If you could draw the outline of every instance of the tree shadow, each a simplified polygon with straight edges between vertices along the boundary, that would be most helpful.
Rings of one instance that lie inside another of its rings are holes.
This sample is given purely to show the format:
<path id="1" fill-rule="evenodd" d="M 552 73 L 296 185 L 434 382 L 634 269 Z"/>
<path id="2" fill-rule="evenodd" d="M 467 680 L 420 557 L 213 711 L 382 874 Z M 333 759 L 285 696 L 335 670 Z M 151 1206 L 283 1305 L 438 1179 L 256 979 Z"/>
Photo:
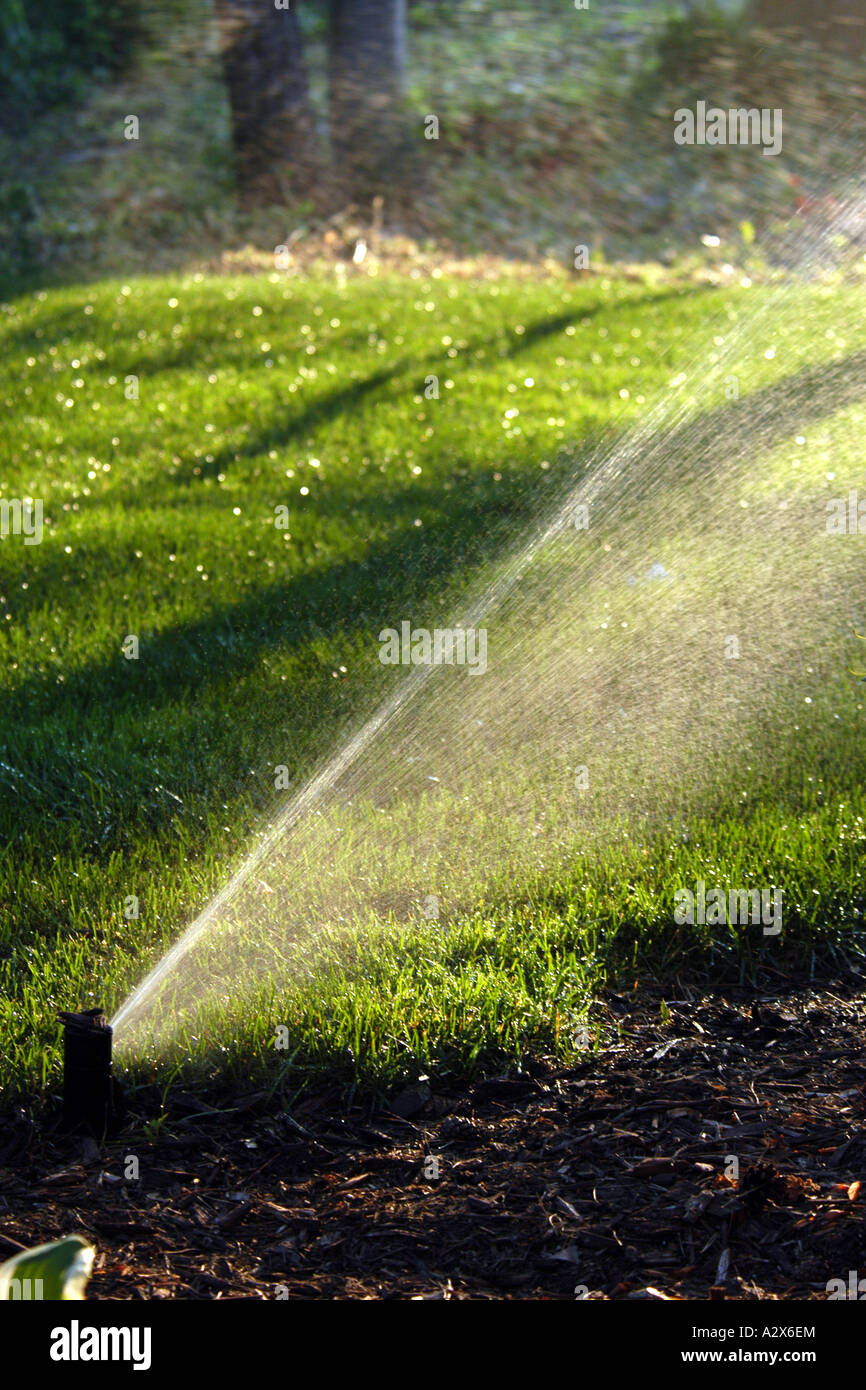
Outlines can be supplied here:
<path id="1" fill-rule="evenodd" d="M 454 597 L 486 563 L 515 545 L 560 488 L 576 485 L 592 461 L 585 448 L 542 493 L 528 491 L 517 467 L 495 484 L 490 471 L 453 490 L 417 479 L 357 501 L 372 534 L 385 523 L 385 538 L 370 545 L 364 557 L 294 574 L 159 631 L 139 633 L 142 658 L 128 663 L 117 648 L 66 673 L 61 687 L 52 673 L 32 674 L 6 697 L 2 764 L 24 759 L 26 783 L 0 775 L 0 817 L 11 834 L 43 836 L 52 853 L 59 852 L 57 825 L 67 825 L 70 839 L 113 820 L 115 832 L 99 839 L 98 854 L 108 853 L 126 838 L 126 818 L 136 819 L 138 800 L 158 782 L 193 789 L 198 797 L 220 805 L 241 791 L 243 760 L 262 748 L 262 733 L 291 727 L 298 772 L 307 773 L 318 748 L 333 745 L 369 706 L 370 683 L 360 685 L 360 704 L 331 674 L 340 653 L 369 643 L 372 653 L 379 629 L 419 615 L 447 593 Z M 719 454 L 766 450 L 798 428 L 866 396 L 866 355 L 864 351 L 795 374 L 644 441 L 634 468 L 622 468 L 605 500 L 612 517 L 620 504 L 626 516 L 640 496 L 640 476 L 672 483 L 694 468 L 709 474 L 719 467 Z M 236 728 L 237 757 L 226 742 L 225 716 L 233 694 L 255 680 L 255 728 Z M 257 672 L 276 650 L 292 664 L 293 680 L 265 689 Z M 61 589 L 61 557 L 43 565 L 41 591 Z M 178 816 L 177 807 L 161 799 L 147 812 L 158 823 Z M 103 816 L 94 810 L 91 777 L 99 778 L 108 807 Z M 338 518 L 342 511 L 336 496 L 321 516 Z M 424 528 L 411 527 L 407 516 L 424 511 Z M 207 505 L 223 506 L 222 498 L 212 496 Z"/>
<path id="2" fill-rule="evenodd" d="M 414 480 L 388 497 L 371 496 L 363 505 L 371 530 L 405 512 L 402 529 L 394 529 L 362 559 L 344 561 L 267 584 L 231 603 L 221 602 L 202 615 L 159 631 L 138 630 L 140 659 L 127 662 L 119 647 L 127 629 L 120 626 L 107 654 L 67 672 L 61 686 L 53 672 L 32 676 L 7 695 L 0 765 L 0 827 L 13 835 L 43 837 L 49 824 L 52 855 L 62 841 L 78 843 L 83 831 L 102 855 L 128 843 L 130 826 L 143 817 L 149 825 L 183 815 L 176 802 L 152 795 L 156 783 L 221 805 L 239 793 L 249 793 L 248 763 L 253 755 L 289 748 L 292 769 L 307 770 L 323 744 L 331 744 L 358 720 L 354 685 L 348 691 L 332 677 L 341 655 L 368 643 L 372 661 L 380 628 L 416 614 L 498 551 L 533 509 L 515 471 L 510 497 L 501 503 L 490 498 L 500 485 L 482 483 L 448 491 Z M 254 725 L 227 739 L 226 721 L 234 693 L 256 681 Z M 277 650 L 293 674 L 289 682 L 261 681 L 262 661 Z M 61 587 L 62 556 L 42 567 L 40 589 Z M 406 517 L 423 510 L 425 528 L 414 528 Z M 94 780 L 99 785 L 99 812 L 94 806 Z M 100 833 L 106 822 L 115 828 L 105 839 Z M 362 687 L 369 701 L 370 681 Z"/>

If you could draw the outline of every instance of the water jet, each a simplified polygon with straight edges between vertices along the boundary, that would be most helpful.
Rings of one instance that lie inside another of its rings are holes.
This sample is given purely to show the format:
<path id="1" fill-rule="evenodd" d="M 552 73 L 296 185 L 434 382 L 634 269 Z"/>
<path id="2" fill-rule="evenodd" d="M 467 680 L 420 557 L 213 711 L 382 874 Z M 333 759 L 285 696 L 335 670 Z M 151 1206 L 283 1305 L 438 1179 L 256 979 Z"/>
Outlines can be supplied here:
<path id="1" fill-rule="evenodd" d="M 124 1058 L 176 1060 L 201 1051 L 215 1019 L 241 1036 L 250 1017 L 270 1015 L 285 991 L 304 988 L 317 959 L 356 971 L 356 941 L 382 929 L 409 933 L 393 903 L 441 900 L 449 917 L 484 910 L 495 933 L 501 905 L 531 895 L 531 886 L 603 861 L 615 835 L 634 842 L 680 820 L 741 810 L 748 785 L 780 786 L 793 745 L 814 746 L 818 691 L 829 719 L 856 719 L 837 677 L 845 652 L 827 649 L 828 633 L 844 642 L 852 621 L 860 624 L 862 576 L 854 550 L 827 538 L 827 483 L 845 498 L 856 475 L 856 438 L 866 355 L 849 340 L 862 305 L 858 294 L 839 289 L 829 346 L 815 359 L 811 344 L 794 333 L 777 353 L 782 333 L 818 295 L 793 278 L 706 324 L 692 350 L 696 372 L 672 376 L 667 392 L 626 433 L 577 446 L 555 489 L 542 493 L 528 529 L 521 525 L 479 570 L 446 628 L 433 607 L 387 628 L 371 613 L 367 649 L 407 669 L 374 712 L 273 809 L 245 860 L 125 1000 L 112 1020 Z M 449 661 L 456 634 L 485 632 L 485 650 L 475 673 Z M 728 396 L 737 369 L 749 391 Z M 806 270 L 815 261 L 812 243 L 800 247 Z M 791 798 L 799 796 L 799 772 L 790 771 Z M 364 994 L 363 966 L 350 988 Z M 675 912 L 672 900 L 652 911 Z"/>

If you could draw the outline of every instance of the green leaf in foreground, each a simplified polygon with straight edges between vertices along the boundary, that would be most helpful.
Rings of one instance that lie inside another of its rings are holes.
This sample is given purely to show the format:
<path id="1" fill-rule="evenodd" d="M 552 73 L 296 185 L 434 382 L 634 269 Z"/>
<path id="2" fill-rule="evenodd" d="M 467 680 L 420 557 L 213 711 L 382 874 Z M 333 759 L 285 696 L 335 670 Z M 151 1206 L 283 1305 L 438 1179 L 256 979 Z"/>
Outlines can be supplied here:
<path id="1" fill-rule="evenodd" d="M 94 1249 L 81 1236 L 73 1235 L 21 1252 L 0 1266 L 0 1301 L 27 1298 L 50 1300 L 83 1300 L 95 1253 Z"/>

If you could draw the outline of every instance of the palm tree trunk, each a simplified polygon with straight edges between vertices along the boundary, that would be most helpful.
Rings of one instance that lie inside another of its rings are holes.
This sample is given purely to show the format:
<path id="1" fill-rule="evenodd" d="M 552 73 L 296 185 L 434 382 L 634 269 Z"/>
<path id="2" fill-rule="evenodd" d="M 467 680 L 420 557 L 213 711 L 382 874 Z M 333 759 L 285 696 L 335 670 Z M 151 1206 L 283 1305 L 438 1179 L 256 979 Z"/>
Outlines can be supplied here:
<path id="1" fill-rule="evenodd" d="M 406 0 L 331 0 L 329 45 L 331 142 L 337 181 L 345 197 L 364 199 L 391 191 L 407 156 L 407 141 L 402 106 L 406 45 Z"/>
<path id="2" fill-rule="evenodd" d="M 318 167 L 315 125 L 310 104 L 301 35 L 295 10 L 256 0 L 216 0 L 225 74 L 230 104 L 239 183 L 245 198 L 273 199 L 308 190 Z"/>

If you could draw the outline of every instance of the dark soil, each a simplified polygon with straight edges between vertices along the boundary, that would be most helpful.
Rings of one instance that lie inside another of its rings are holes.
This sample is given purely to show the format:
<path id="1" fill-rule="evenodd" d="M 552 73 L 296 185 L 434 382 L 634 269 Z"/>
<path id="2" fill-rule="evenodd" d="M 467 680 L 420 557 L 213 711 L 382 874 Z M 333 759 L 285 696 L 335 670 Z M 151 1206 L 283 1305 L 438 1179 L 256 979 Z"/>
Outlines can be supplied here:
<path id="1" fill-rule="evenodd" d="M 89 1297 L 100 1299 L 322 1298 L 327 1299 L 571 1298 L 632 1299 L 825 1299 L 828 1281 L 866 1268 L 866 1191 L 859 1188 L 866 1169 L 866 1083 L 860 976 L 850 973 L 828 985 L 789 987 L 771 997 L 741 989 L 662 1005 L 661 995 L 608 996 L 599 1018 L 620 1040 L 569 1069 L 539 1059 L 521 1075 L 486 1079 L 461 1089 L 431 1080 L 392 1099 L 391 1110 L 348 1109 L 323 1093 L 300 1099 L 288 1115 L 256 1094 L 218 1114 L 179 1094 L 156 1142 L 146 1142 L 134 1116 L 120 1138 L 101 1147 L 13 1117 L 0 1132 L 0 1254 L 76 1231 L 91 1236 L 98 1250 Z M 139 1159 L 139 1180 L 123 1177 L 130 1155 Z"/>

